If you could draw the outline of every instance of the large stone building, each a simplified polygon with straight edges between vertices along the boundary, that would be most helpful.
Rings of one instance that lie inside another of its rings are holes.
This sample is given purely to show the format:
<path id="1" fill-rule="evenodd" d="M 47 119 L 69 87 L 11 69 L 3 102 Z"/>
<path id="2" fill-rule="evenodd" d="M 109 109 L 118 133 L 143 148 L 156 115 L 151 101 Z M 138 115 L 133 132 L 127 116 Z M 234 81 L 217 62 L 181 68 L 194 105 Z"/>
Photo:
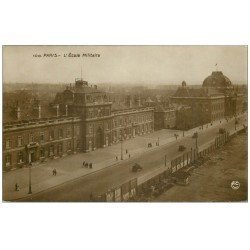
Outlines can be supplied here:
<path id="1" fill-rule="evenodd" d="M 186 82 L 182 82 L 182 85 L 171 98 L 172 103 L 180 104 L 190 106 L 192 110 L 192 114 L 190 118 L 190 123 L 192 127 L 198 126 L 229 116 L 227 117 L 237 116 L 237 114 L 241 113 L 243 109 L 243 95 L 237 92 L 237 88 L 234 87 L 229 79 L 220 72 L 217 71 L 213 73 L 205 79 L 201 88 L 188 88 Z"/>
<path id="2" fill-rule="evenodd" d="M 31 162 L 39 162 L 44 161 L 48 158 L 52 159 L 77 152 L 87 152 L 114 144 L 121 141 L 161 129 L 169 129 L 173 128 L 185 130 L 220 119 L 226 116 L 235 116 L 243 110 L 243 95 L 232 85 L 231 81 L 220 72 L 215 72 L 205 79 L 201 88 L 188 88 L 184 81 L 170 100 L 158 95 L 142 99 L 137 92 L 134 98 L 130 95 L 125 96 L 120 94 L 111 96 L 107 93 L 98 89 L 96 85 L 92 86 L 82 79 L 76 79 L 73 86 L 68 86 L 64 91 L 57 93 L 53 102 L 49 105 L 42 103 L 35 98 L 32 100 L 26 92 L 17 93 L 19 102 L 14 103 L 12 93 L 5 102 L 3 132 L 3 169 L 8 169 L 20 167 Z"/>
<path id="3" fill-rule="evenodd" d="M 97 86 L 90 87 L 87 82 L 77 78 L 74 86 L 70 86 L 62 92 L 57 94 L 55 100 L 49 107 L 52 115 L 47 118 L 41 117 L 41 111 L 43 107 L 38 103 L 34 104 L 34 109 L 36 113 L 36 119 L 22 120 L 22 114 L 24 111 L 17 105 L 15 109 L 16 117 L 16 122 L 4 123 L 3 128 L 3 167 L 6 169 L 20 167 L 31 162 L 38 162 L 46 160 L 46 158 L 55 158 L 65 156 L 63 155 L 79 152 L 86 152 L 111 145 L 127 139 L 154 131 L 154 108 L 141 106 L 140 101 L 136 100 L 135 105 L 121 109 L 112 109 L 112 104 L 105 92 L 97 90 Z"/>

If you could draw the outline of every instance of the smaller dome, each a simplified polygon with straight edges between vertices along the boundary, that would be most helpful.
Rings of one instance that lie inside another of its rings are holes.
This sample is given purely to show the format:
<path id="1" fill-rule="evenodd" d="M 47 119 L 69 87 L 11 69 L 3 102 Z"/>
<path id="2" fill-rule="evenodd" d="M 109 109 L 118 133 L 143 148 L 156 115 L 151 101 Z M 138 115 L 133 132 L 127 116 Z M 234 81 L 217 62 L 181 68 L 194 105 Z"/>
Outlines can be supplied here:
<path id="1" fill-rule="evenodd" d="M 232 87 L 232 84 L 229 78 L 224 75 L 223 74 L 221 71 L 213 71 L 211 75 L 206 78 L 205 79 L 203 82 L 203 87 L 207 87 L 222 88 L 227 88 Z"/>

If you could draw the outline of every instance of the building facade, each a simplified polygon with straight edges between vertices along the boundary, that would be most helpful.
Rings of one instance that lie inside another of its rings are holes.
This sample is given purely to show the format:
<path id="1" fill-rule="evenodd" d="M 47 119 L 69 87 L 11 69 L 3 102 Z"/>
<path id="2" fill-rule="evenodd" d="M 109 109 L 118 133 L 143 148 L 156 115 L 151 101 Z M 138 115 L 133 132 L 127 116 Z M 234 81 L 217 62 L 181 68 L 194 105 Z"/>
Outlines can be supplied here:
<path id="1" fill-rule="evenodd" d="M 31 162 L 42 162 L 49 158 L 53 159 L 77 152 L 88 152 L 100 148 L 105 147 L 136 136 L 154 132 L 154 109 L 150 107 L 145 107 L 139 106 L 135 108 L 128 108 L 121 110 L 112 110 L 112 104 L 106 94 L 106 93 L 98 90 L 97 86 L 89 87 L 87 82 L 80 79 L 76 79 L 75 86 L 69 87 L 64 91 L 57 94 L 55 100 L 50 106 L 53 116 L 49 118 L 43 118 L 39 117 L 39 110 L 42 108 L 38 106 L 38 115 L 37 119 L 23 121 L 21 118 L 22 112 L 19 107 L 16 109 L 18 120 L 15 122 L 3 125 L 3 168 L 7 170 L 14 168 L 21 167 Z"/>
<path id="2" fill-rule="evenodd" d="M 166 108 L 156 109 L 155 110 L 154 114 L 155 130 L 166 129 L 171 129 L 176 127 L 176 109 L 174 108 L 168 107 L 170 108 Z"/>
<path id="3" fill-rule="evenodd" d="M 201 88 L 187 88 L 186 82 L 182 82 L 182 85 L 171 98 L 171 102 L 177 104 L 190 106 L 192 111 L 190 118 L 189 124 L 192 124 L 192 128 L 198 126 L 229 116 L 229 117 L 236 116 L 243 111 L 243 95 L 237 92 L 230 80 L 219 71 L 214 72 L 204 80 Z"/>

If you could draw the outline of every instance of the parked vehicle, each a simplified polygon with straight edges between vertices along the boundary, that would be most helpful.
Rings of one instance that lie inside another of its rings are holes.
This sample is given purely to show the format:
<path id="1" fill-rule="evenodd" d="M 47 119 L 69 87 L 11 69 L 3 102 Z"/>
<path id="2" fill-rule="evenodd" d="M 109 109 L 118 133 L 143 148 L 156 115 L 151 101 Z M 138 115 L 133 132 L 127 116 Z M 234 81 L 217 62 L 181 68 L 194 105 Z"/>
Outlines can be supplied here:
<path id="1" fill-rule="evenodd" d="M 179 147 L 179 151 L 183 151 L 187 148 L 183 145 L 180 145 Z"/>
<path id="2" fill-rule="evenodd" d="M 198 138 L 198 132 L 195 132 L 192 137 L 193 138 Z"/>
<path id="3" fill-rule="evenodd" d="M 143 169 L 139 164 L 135 163 L 132 167 L 132 172 L 137 172 L 142 170 Z"/>

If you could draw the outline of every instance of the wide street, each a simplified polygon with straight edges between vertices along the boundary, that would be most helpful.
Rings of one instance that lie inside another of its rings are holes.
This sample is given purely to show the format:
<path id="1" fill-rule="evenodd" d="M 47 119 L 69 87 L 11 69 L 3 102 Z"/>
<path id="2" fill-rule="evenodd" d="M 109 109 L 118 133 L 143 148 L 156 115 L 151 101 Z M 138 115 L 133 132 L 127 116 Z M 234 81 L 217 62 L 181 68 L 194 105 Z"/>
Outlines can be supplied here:
<path id="1" fill-rule="evenodd" d="M 164 166 L 165 154 L 168 160 L 176 158 L 179 154 L 183 154 L 178 151 L 178 145 L 184 145 L 189 151 L 191 147 L 195 148 L 195 141 L 192 137 L 194 130 L 186 132 L 184 138 L 179 130 L 179 138 L 176 140 L 172 138 L 168 143 L 161 145 L 150 150 L 138 153 L 130 159 L 117 163 L 116 165 L 104 168 L 99 171 L 80 177 L 68 181 L 64 183 L 51 188 L 20 200 L 21 201 L 88 201 L 90 194 L 97 195 L 103 193 L 108 189 L 115 187 L 133 178 L 144 175 L 160 167 Z M 228 123 L 224 119 L 221 124 L 218 120 L 213 126 L 209 125 L 207 129 L 205 125 L 203 129 L 195 129 L 199 132 L 198 144 L 199 147 L 213 140 L 218 134 L 219 127 L 223 127 L 230 131 L 234 131 L 235 129 L 234 119 L 231 119 Z M 143 168 L 142 172 L 134 173 L 131 171 L 131 167 L 135 163 L 139 163 Z M 243 124 L 247 124 L 244 116 L 239 121 L 237 127 L 243 127 Z"/>

